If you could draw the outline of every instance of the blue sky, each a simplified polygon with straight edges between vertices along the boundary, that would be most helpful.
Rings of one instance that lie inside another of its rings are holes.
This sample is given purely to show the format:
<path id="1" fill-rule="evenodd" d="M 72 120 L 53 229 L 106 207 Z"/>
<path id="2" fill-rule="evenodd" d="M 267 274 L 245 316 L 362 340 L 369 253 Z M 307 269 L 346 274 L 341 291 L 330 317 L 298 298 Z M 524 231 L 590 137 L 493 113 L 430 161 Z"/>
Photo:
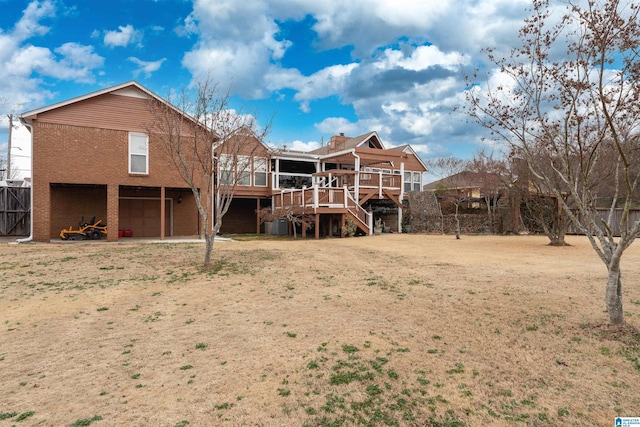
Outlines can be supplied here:
<path id="1" fill-rule="evenodd" d="M 46 0 L 0 0 L 0 114 L 23 112 L 134 79 L 162 97 L 210 74 L 222 87 L 231 87 L 234 107 L 255 113 L 262 124 L 273 116 L 273 126 L 267 140 L 274 145 L 302 149 L 315 148 L 339 132 L 352 136 L 376 130 L 387 146 L 411 144 L 423 159 L 448 156 L 469 157 L 482 145 L 479 128 L 451 110 L 463 101 L 463 71 L 482 65 L 481 47 L 493 47 L 506 50 L 512 45 L 530 2 L 526 0 L 364 0 L 344 1 L 274 0 L 120 0 L 96 1 Z M 0 121 L 0 154 L 6 152 L 7 120 Z"/>

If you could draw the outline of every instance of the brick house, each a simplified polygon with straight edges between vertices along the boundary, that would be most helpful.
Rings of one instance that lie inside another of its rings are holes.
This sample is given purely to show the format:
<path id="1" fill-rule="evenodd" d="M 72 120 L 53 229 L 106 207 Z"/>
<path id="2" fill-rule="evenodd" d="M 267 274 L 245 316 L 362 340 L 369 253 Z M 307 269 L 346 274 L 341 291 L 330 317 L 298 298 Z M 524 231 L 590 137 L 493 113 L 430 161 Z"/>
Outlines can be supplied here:
<path id="1" fill-rule="evenodd" d="M 32 133 L 32 240 L 47 241 L 58 237 L 60 230 L 92 216 L 103 219 L 109 227 L 108 241 L 118 241 L 117 230 L 131 229 L 134 237 L 194 236 L 202 232 L 194 197 L 165 152 L 156 135 L 147 133 L 152 117 L 148 107 L 149 99 L 166 102 L 136 82 L 132 81 L 23 113 L 20 120 Z M 341 135 L 333 137 L 329 145 L 308 153 L 268 148 L 256 139 L 243 158 L 250 166 L 237 185 L 232 204 L 223 221 L 222 233 L 258 233 L 263 230 L 258 217 L 259 209 L 266 207 L 282 207 L 286 194 L 292 202 L 297 199 L 307 214 L 315 216 L 316 238 L 324 221 L 336 221 L 343 226 L 346 218 L 352 215 L 366 234 L 371 234 L 372 205 L 386 201 L 395 207 L 394 230 L 401 231 L 402 207 L 409 191 L 420 191 L 425 166 L 410 146 L 385 149 L 376 132 L 352 138 Z M 327 236 L 330 225 L 323 227 Z"/>
<path id="2" fill-rule="evenodd" d="M 183 182 L 154 135 L 146 135 L 146 128 L 152 117 L 147 104 L 149 98 L 163 100 L 136 82 L 128 82 L 42 108 L 22 113 L 21 120 L 31 131 L 32 142 L 33 214 L 32 238 L 37 241 L 47 241 L 58 236 L 60 230 L 71 225 L 76 226 L 81 217 L 87 219 L 92 216 L 103 219 L 109 227 L 108 241 L 118 241 L 118 229 L 130 229 L 139 237 L 192 236 L 201 233 L 199 217 L 191 191 Z M 229 212 L 230 229 L 256 231 L 256 207 L 271 194 L 269 187 L 265 184 L 239 189 Z M 246 207 L 251 207 L 253 218 L 236 214 Z M 267 148 L 262 145 L 261 152 L 265 164 Z"/>

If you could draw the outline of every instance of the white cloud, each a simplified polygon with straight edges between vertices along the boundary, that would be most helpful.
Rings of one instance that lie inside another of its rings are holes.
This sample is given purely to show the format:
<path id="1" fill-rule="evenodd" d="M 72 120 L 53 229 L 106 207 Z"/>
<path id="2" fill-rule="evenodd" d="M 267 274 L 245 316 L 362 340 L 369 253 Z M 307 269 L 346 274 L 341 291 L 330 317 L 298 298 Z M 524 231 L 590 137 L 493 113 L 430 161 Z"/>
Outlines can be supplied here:
<path id="1" fill-rule="evenodd" d="M 71 42 L 63 44 L 53 49 L 28 43 L 30 39 L 47 33 L 49 29 L 45 21 L 56 17 L 56 3 L 47 0 L 41 1 L 33 0 L 23 11 L 22 15 L 11 29 L 7 31 L 0 30 L 0 73 L 3 77 L 0 82 L 0 114 L 23 110 L 28 107 L 42 104 L 53 95 L 52 91 L 41 86 L 44 78 L 82 82 L 94 82 L 94 71 L 102 66 L 104 59 L 93 51 L 93 47 Z"/>
<path id="2" fill-rule="evenodd" d="M 140 43 L 142 39 L 142 33 L 134 28 L 131 24 L 124 26 L 118 26 L 118 30 L 107 31 L 104 36 L 104 44 L 109 47 L 125 47 L 131 44 Z"/>
<path id="3" fill-rule="evenodd" d="M 134 78 L 136 78 L 142 73 L 144 73 L 145 78 L 149 78 L 153 72 L 159 70 L 162 65 L 166 60 L 166 57 L 156 61 L 143 61 L 135 57 L 129 57 L 128 60 L 139 67 L 133 71 Z"/>
<path id="4" fill-rule="evenodd" d="M 23 14 L 21 18 L 16 24 L 12 32 L 12 33 L 16 40 L 23 41 L 36 35 L 44 35 L 49 31 L 49 27 L 42 25 L 39 21 L 45 18 L 51 18 L 55 16 L 55 7 L 52 1 L 46 0 L 41 2 L 37 1 L 33 1 L 28 4 L 27 8 L 23 10 Z"/>
<path id="5" fill-rule="evenodd" d="M 286 148 L 290 150 L 308 152 L 317 149 L 321 147 L 320 143 L 316 141 L 312 141 L 304 142 L 300 140 L 294 140 L 293 142 L 287 143 Z"/>
<path id="6" fill-rule="evenodd" d="M 290 90 L 303 113 L 313 112 L 314 101 L 334 96 L 352 106 L 358 118 L 356 122 L 335 118 L 326 119 L 316 126 L 323 132 L 334 134 L 341 131 L 353 135 L 376 129 L 386 142 L 397 143 L 448 145 L 443 139 L 448 131 L 468 139 L 469 126 L 451 111 L 460 101 L 460 94 L 464 88 L 463 68 L 477 65 L 482 57 L 480 47 L 494 46 L 504 50 L 510 47 L 529 5 L 529 0 L 443 0 L 436 2 L 365 0 L 354 2 L 310 2 L 303 0 L 256 0 L 244 4 L 233 0 L 210 1 L 196 0 L 191 13 L 179 30 L 184 34 L 198 37 L 195 45 L 183 58 L 183 65 L 192 72 L 194 80 L 208 76 L 224 85 L 232 85 L 232 91 L 245 97 L 257 98 Z M 284 39 L 280 31 L 280 24 L 289 20 L 300 20 L 313 16 L 316 35 L 315 46 L 320 49 L 353 47 L 352 60 L 346 63 L 328 65 L 304 74 L 299 69 L 283 68 L 280 62 L 291 47 L 291 41 Z"/>
<path id="7" fill-rule="evenodd" d="M 272 66 L 273 62 L 280 60 L 290 45 L 287 40 L 278 40 L 276 36 L 279 28 L 269 11 L 268 4 L 263 1 L 239 2 L 232 0 L 223 0 L 215 2 L 196 0 L 191 14 L 187 18 L 181 31 L 186 34 L 194 34 L 198 36 L 198 41 L 192 50 L 186 53 L 183 59 L 183 65 L 190 70 L 195 80 L 203 80 L 207 75 L 224 86 L 232 86 L 235 92 L 252 99 L 267 96 L 263 76 Z"/>

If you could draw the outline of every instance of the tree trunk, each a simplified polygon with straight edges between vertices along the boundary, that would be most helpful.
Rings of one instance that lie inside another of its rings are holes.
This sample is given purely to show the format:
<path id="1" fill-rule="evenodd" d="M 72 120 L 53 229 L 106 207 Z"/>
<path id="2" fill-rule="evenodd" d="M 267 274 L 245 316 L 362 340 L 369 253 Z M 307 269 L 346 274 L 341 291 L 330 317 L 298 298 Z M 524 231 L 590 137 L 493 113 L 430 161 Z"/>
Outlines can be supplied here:
<path id="1" fill-rule="evenodd" d="M 205 232 L 205 249 L 204 266 L 208 268 L 211 264 L 211 255 L 212 255 L 215 238 L 215 233 L 211 234 L 207 232 Z"/>
<path id="2" fill-rule="evenodd" d="M 622 292 L 621 273 L 619 264 L 620 260 L 619 257 L 611 261 L 608 268 L 608 276 L 606 290 L 606 304 L 610 322 L 611 325 L 619 325 L 623 324 Z"/>
<path id="3" fill-rule="evenodd" d="M 456 230 L 455 235 L 456 239 L 460 239 L 460 222 L 458 214 L 459 206 L 460 205 L 456 204 L 455 215 L 456 226 Z"/>

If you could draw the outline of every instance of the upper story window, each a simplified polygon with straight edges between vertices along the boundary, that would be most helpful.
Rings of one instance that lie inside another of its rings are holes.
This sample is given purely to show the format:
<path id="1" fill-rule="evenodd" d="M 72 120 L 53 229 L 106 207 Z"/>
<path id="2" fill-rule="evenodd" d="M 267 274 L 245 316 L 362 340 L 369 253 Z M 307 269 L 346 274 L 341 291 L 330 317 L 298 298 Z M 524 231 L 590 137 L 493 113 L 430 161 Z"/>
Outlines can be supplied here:
<path id="1" fill-rule="evenodd" d="M 413 191 L 420 191 L 421 189 L 421 175 L 423 175 L 419 172 L 413 172 Z"/>
<path id="2" fill-rule="evenodd" d="M 223 185 L 233 185 L 235 177 L 234 164 L 234 155 L 223 154 L 218 157 L 218 182 Z"/>
<path id="3" fill-rule="evenodd" d="M 149 165 L 148 146 L 148 135 L 141 133 L 135 133 L 131 132 L 129 135 L 129 173 L 134 174 L 148 174 Z"/>
<path id="4" fill-rule="evenodd" d="M 241 155 L 223 154 L 218 157 L 218 183 L 225 185 L 252 186 L 252 180 L 254 186 L 267 186 L 267 158 L 253 158 L 251 156 Z"/>
<path id="5" fill-rule="evenodd" d="M 267 158 L 254 157 L 254 186 L 267 186 Z"/>
<path id="6" fill-rule="evenodd" d="M 237 185 L 244 186 L 251 186 L 251 156 L 239 155 L 238 154 L 236 167 L 237 167 L 238 178 Z"/>
<path id="7" fill-rule="evenodd" d="M 415 191 L 421 191 L 421 172 L 404 171 L 404 192 Z"/>

